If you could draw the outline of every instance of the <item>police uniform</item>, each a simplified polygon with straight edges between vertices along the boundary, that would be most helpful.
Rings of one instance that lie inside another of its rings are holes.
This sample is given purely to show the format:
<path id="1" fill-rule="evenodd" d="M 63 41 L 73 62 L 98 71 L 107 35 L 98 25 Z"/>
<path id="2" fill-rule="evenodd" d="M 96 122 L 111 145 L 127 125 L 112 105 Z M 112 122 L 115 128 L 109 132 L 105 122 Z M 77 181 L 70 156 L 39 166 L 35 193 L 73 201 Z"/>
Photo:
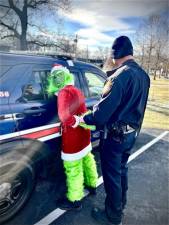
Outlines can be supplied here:
<path id="1" fill-rule="evenodd" d="M 122 211 L 126 204 L 126 195 L 128 187 L 127 162 L 132 148 L 135 142 L 136 137 L 141 127 L 147 101 L 150 82 L 149 76 L 146 73 L 133 59 L 125 61 L 110 77 L 110 73 L 103 90 L 102 97 L 98 104 L 94 106 L 92 114 L 87 115 L 83 118 L 86 124 L 92 125 L 93 124 L 99 128 L 104 130 L 103 136 L 104 142 L 100 150 L 100 154 L 103 177 L 106 194 L 105 209 L 107 216 L 114 224 L 121 223 Z"/>

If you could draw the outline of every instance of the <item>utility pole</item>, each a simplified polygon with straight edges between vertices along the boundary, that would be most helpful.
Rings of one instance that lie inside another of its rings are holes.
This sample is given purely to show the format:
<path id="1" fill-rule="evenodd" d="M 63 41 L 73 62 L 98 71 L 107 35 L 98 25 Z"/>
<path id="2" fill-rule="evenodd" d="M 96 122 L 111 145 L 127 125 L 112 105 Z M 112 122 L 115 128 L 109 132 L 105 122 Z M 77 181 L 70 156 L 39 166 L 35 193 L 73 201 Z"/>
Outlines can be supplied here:
<path id="1" fill-rule="evenodd" d="M 74 41 L 74 47 L 75 59 L 77 56 L 77 47 L 78 39 L 78 35 L 76 34 Z"/>
<path id="2" fill-rule="evenodd" d="M 88 46 L 87 44 L 86 55 L 87 61 L 88 63 L 89 57 L 89 53 Z"/>

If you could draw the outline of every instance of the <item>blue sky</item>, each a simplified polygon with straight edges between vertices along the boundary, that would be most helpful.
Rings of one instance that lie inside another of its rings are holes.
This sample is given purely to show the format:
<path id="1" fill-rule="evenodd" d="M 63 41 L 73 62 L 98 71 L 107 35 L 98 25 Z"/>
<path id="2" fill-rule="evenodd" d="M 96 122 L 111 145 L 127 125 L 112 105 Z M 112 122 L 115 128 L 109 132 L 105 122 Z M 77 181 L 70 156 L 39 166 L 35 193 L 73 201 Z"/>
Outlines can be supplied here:
<path id="1" fill-rule="evenodd" d="M 130 0 L 117 0 L 74 0 L 71 13 L 63 15 L 65 19 L 65 28 L 68 33 L 73 34 L 78 34 L 79 38 L 78 45 L 81 46 L 87 46 L 90 48 L 94 48 L 98 46 L 110 46 L 115 38 L 120 35 L 128 35 L 132 39 L 135 33 L 137 28 L 142 20 L 143 19 L 153 14 L 161 13 L 166 10 L 169 10 L 169 5 L 168 0 Z"/>
<path id="2" fill-rule="evenodd" d="M 112 43 L 115 38 L 120 35 L 126 35 L 133 39 L 135 33 L 141 21 L 149 16 L 153 14 L 160 14 L 166 11 L 169 13 L 169 4 L 168 0 L 122 0 L 72 0 L 72 8 L 71 12 L 67 13 L 62 12 L 60 16 L 64 16 L 64 28 L 63 26 L 64 33 L 71 35 L 78 35 L 78 48 L 85 48 L 87 47 L 92 50 L 98 48 L 98 46 L 107 47 L 111 46 Z"/>

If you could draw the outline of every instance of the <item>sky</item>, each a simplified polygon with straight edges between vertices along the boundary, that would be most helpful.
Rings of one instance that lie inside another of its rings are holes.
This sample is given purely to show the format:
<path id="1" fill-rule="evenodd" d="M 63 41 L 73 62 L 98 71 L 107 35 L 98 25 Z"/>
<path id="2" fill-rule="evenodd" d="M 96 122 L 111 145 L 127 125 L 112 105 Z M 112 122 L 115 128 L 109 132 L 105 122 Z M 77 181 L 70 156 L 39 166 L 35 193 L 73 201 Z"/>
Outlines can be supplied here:
<path id="1" fill-rule="evenodd" d="M 63 33 L 75 37 L 77 34 L 78 40 L 78 48 L 93 50 L 97 50 L 98 46 L 101 47 L 111 47 L 112 44 L 115 38 L 121 35 L 127 35 L 134 42 L 134 36 L 140 24 L 143 20 L 151 15 L 155 14 L 159 14 L 168 13 L 169 18 L 169 0 L 70 0 L 72 4 L 71 11 L 67 12 L 60 11 L 56 11 L 52 16 L 50 11 L 47 11 L 46 15 L 42 13 L 36 13 L 35 17 L 31 17 L 33 25 L 35 20 L 37 25 L 46 24 L 49 33 L 42 31 L 37 30 L 36 26 L 31 28 L 32 35 L 37 32 L 43 36 L 45 32 L 46 37 L 53 38 L 53 37 L 50 33 L 54 32 L 54 38 L 56 39 L 56 32 L 58 13 L 60 18 L 64 18 L 64 23 L 61 27 Z M 6 2 L 6 0 L 0 0 L 2 3 L 2 1 Z M 0 10 L 0 15 L 2 13 Z"/>
<path id="2" fill-rule="evenodd" d="M 85 46 L 91 49 L 97 48 L 98 45 L 103 47 L 107 46 L 111 46 L 114 39 L 118 36 L 122 35 L 126 35 L 132 39 L 141 21 L 147 17 L 153 14 L 159 14 L 165 11 L 169 11 L 169 0 L 129 0 L 117 0 L 73 0 L 72 4 L 72 8 L 71 12 L 67 13 L 62 13 L 65 21 L 64 28 L 67 33 L 74 35 L 78 34 L 78 47 L 84 48 Z"/>

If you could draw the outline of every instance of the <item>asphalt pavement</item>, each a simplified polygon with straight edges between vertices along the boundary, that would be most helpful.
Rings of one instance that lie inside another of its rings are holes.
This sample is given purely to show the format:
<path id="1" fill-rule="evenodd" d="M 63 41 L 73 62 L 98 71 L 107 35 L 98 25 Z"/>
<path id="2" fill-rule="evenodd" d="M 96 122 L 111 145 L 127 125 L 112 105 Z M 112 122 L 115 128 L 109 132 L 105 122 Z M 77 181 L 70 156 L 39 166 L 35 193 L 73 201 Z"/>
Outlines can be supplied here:
<path id="1" fill-rule="evenodd" d="M 123 225 L 169 225 L 169 144 L 169 134 L 164 133 L 164 130 L 150 129 L 143 129 L 138 139 L 132 152 L 133 156 L 128 164 L 129 168 L 129 179 L 128 202 L 124 215 Z M 65 212 L 56 208 L 56 200 L 64 194 L 66 189 L 63 176 L 54 177 L 54 176 L 47 179 L 38 181 L 34 192 L 31 198 L 24 208 L 11 220 L 4 224 L 7 225 L 49 225 L 47 224 L 56 225 L 98 225 L 91 217 L 91 211 L 94 206 L 104 207 L 104 203 L 105 193 L 101 177 L 100 180 L 100 184 L 98 187 L 96 196 L 86 196 L 83 201 L 83 209 L 80 211 L 73 211 Z M 99 176 L 101 176 L 99 152 L 95 150 L 95 155 L 99 172 Z M 164 135 L 159 137 L 162 133 Z M 104 222 L 102 225 L 106 225 Z"/>

